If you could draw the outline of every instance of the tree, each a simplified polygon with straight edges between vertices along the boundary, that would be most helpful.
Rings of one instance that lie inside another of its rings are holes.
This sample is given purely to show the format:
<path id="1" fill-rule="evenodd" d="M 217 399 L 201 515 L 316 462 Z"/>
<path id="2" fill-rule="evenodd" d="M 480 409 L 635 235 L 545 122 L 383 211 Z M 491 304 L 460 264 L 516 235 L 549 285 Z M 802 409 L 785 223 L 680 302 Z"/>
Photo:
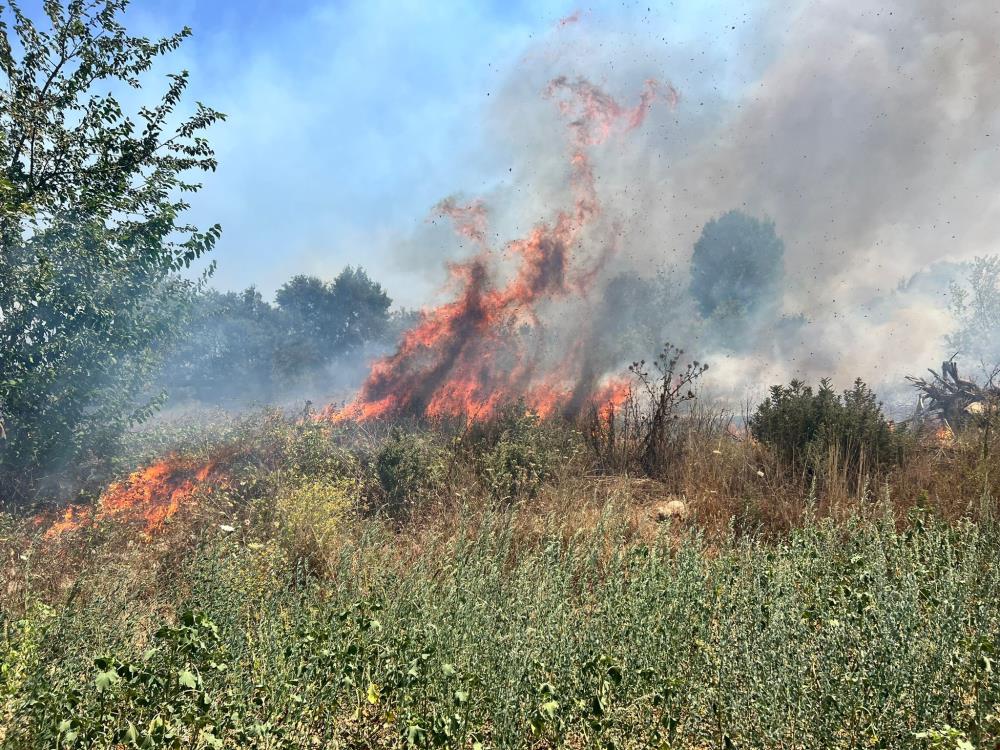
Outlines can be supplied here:
<path id="1" fill-rule="evenodd" d="M 662 267 L 650 276 L 643 276 L 631 271 L 621 272 L 609 279 L 602 292 L 593 322 L 592 344 L 587 349 L 596 370 L 605 371 L 620 369 L 643 353 L 657 350 L 668 332 L 686 338 L 692 338 L 691 323 L 692 311 L 688 300 L 676 282 L 673 267 Z"/>
<path id="2" fill-rule="evenodd" d="M 340 322 L 338 348 L 341 352 L 354 350 L 366 343 L 383 337 L 387 332 L 391 299 L 380 284 L 371 279 L 363 269 L 347 266 L 336 278 L 332 284 L 335 314 Z"/>
<path id="3" fill-rule="evenodd" d="M 276 301 L 283 318 L 286 334 L 277 344 L 276 365 L 286 378 L 318 368 L 332 355 L 337 342 L 336 324 L 333 319 L 335 305 L 332 292 L 328 285 L 317 277 L 296 275 L 277 290 Z"/>
<path id="4" fill-rule="evenodd" d="M 284 319 L 274 307 L 264 300 L 259 291 L 252 287 L 240 292 L 222 293 L 208 289 L 197 298 L 191 320 L 182 338 L 168 356 L 158 379 L 171 398 L 192 399 L 205 403 L 224 405 L 269 402 L 274 398 L 277 385 L 275 355 L 281 342 L 287 339 L 288 334 Z"/>
<path id="5" fill-rule="evenodd" d="M 952 297 L 950 309 L 956 321 L 956 328 L 945 340 L 951 350 L 960 354 L 962 359 L 976 363 L 989 375 L 1000 362 L 1000 256 L 976 257 L 969 265 L 966 285 L 953 283 L 951 287 Z"/>
<path id="6" fill-rule="evenodd" d="M 229 405 L 271 401 L 313 387 L 327 387 L 331 381 L 330 363 L 370 343 L 391 345 L 399 337 L 399 329 L 413 323 L 411 313 L 388 314 L 391 301 L 383 289 L 361 270 L 348 267 L 330 284 L 312 276 L 295 276 L 276 292 L 277 306 L 268 303 L 254 287 L 237 294 L 205 290 L 197 296 L 192 317 L 180 342 L 172 349 L 158 380 L 173 395 L 219 405 Z"/>
<path id="7" fill-rule="evenodd" d="M 779 309 L 783 272 L 784 242 L 776 235 L 773 222 L 755 218 L 734 210 L 708 222 L 695 245 L 692 258 L 690 290 L 703 316 L 745 317 L 763 311 Z"/>
<path id="8" fill-rule="evenodd" d="M 201 132 L 224 117 L 199 103 L 186 118 L 178 109 L 189 78 L 186 72 L 171 75 L 158 103 L 127 115 L 112 91 L 142 87 L 141 80 L 158 57 L 179 47 L 190 29 L 157 41 L 128 35 L 120 20 L 129 0 L 44 0 L 44 24 L 37 24 L 14 1 L 0 6 L 0 280 L 0 500 L 21 501 L 38 496 L 44 481 L 67 467 L 92 468 L 104 462 L 124 429 L 150 416 L 159 401 L 146 387 L 159 351 L 176 333 L 195 285 L 175 275 L 212 248 L 222 230 L 216 225 L 204 232 L 180 220 L 188 205 L 182 196 L 201 187 L 187 176 L 192 172 L 216 169 L 215 155 Z"/>
<path id="9" fill-rule="evenodd" d="M 381 337 L 387 330 L 391 300 L 381 285 L 371 279 L 363 269 L 348 266 L 330 283 L 325 283 L 318 278 L 300 275 L 294 277 L 276 292 L 276 301 L 280 309 L 290 317 L 290 330 L 294 336 L 315 347 L 317 361 L 325 361 L 335 356 L 357 348 L 367 342 Z"/>
<path id="10" fill-rule="evenodd" d="M 789 464 L 804 471 L 807 478 L 824 473 L 833 454 L 848 476 L 856 479 L 860 471 L 872 471 L 888 466 L 900 459 L 906 446 L 906 432 L 893 429 L 884 416 L 881 404 L 872 390 L 859 379 L 840 396 L 835 392 L 829 380 L 824 379 L 816 392 L 802 381 L 792 380 L 788 386 L 776 385 L 750 418 L 748 426 L 754 438 L 774 449 Z"/>

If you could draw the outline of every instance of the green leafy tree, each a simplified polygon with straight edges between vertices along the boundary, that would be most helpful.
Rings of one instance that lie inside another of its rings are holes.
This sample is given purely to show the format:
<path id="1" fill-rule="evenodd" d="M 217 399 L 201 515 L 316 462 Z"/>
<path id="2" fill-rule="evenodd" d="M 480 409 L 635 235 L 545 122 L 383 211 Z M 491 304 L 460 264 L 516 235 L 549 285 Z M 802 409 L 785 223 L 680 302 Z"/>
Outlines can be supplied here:
<path id="1" fill-rule="evenodd" d="M 276 301 L 281 311 L 288 316 L 291 338 L 290 347 L 296 351 L 313 353 L 301 355 L 318 365 L 339 354 L 356 349 L 367 342 L 380 338 L 388 329 L 391 300 L 380 284 L 372 280 L 363 269 L 347 266 L 330 284 L 311 276 L 295 276 L 277 291 Z"/>
<path id="2" fill-rule="evenodd" d="M 338 347 L 341 351 L 355 349 L 370 341 L 377 340 L 385 335 L 388 327 L 391 299 L 381 285 L 370 278 L 361 267 L 353 268 L 348 266 L 336 277 L 331 286 L 334 300 L 334 310 L 339 323 L 337 330 L 339 340 Z"/>
<path id="3" fill-rule="evenodd" d="M 190 322 L 182 339 L 169 355 L 158 378 L 173 400 L 193 399 L 202 402 L 222 405 L 270 402 L 274 397 L 276 385 L 276 353 L 280 345 L 287 337 L 287 327 L 278 310 L 263 299 L 259 291 L 252 287 L 240 292 L 221 293 L 214 290 L 207 290 L 197 298 Z"/>
<path id="4" fill-rule="evenodd" d="M 748 318 L 762 314 L 770 314 L 775 318 L 780 309 L 783 278 L 784 242 L 776 235 L 773 222 L 754 218 L 739 211 L 731 211 L 706 223 L 693 249 L 690 290 L 702 316 L 713 319 L 728 344 L 738 341 L 748 326 Z"/>
<path id="5" fill-rule="evenodd" d="M 254 287 L 239 293 L 206 290 L 198 296 L 183 338 L 167 358 L 158 380 L 173 397 L 227 406 L 239 404 L 269 402 L 295 392 L 289 389 L 320 387 L 331 382 L 327 366 L 342 356 L 370 343 L 390 345 L 413 317 L 404 313 L 389 315 L 391 301 L 382 288 L 360 269 L 347 268 L 330 284 L 311 276 L 296 276 L 277 290 L 277 305 L 269 304 Z"/>
<path id="6" fill-rule="evenodd" d="M 120 21 L 129 0 L 45 0 L 41 22 L 28 16 L 15 1 L 0 6 L 0 280 L 0 499 L 19 502 L 37 495 L 45 480 L 71 465 L 77 477 L 103 463 L 123 429 L 149 416 L 159 402 L 146 388 L 158 354 L 179 329 L 194 284 L 177 280 L 176 273 L 211 249 L 221 232 L 217 225 L 203 232 L 181 219 L 188 205 L 183 196 L 200 188 L 188 175 L 217 167 L 213 152 L 202 133 L 223 115 L 200 104 L 185 113 L 179 108 L 188 80 L 187 72 L 169 75 L 159 102 L 127 114 L 114 92 L 137 89 L 157 58 L 177 48 L 190 33 L 188 29 L 158 41 L 129 35 Z"/>

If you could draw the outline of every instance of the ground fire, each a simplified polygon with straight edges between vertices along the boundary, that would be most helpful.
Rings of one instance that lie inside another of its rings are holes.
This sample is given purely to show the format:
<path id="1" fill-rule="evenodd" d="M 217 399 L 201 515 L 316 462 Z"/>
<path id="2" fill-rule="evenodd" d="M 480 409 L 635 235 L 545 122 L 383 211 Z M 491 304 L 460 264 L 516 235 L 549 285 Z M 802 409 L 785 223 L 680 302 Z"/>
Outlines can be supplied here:
<path id="1" fill-rule="evenodd" d="M 67 532 L 79 529 L 98 521 L 111 520 L 139 526 L 148 533 L 158 530 L 165 522 L 202 493 L 211 490 L 213 484 L 221 480 L 223 475 L 215 460 L 207 463 L 171 456 L 136 471 L 123 480 L 113 483 L 104 491 L 97 505 L 71 505 L 46 529 L 45 538 L 53 539 Z"/>
<path id="2" fill-rule="evenodd" d="M 437 213 L 451 220 L 457 233 L 474 243 L 477 252 L 470 260 L 450 265 L 450 277 L 457 292 L 453 300 L 423 313 L 419 323 L 405 334 L 395 354 L 376 361 L 356 398 L 344 407 L 329 407 L 323 416 L 335 421 L 404 416 L 443 418 L 486 419 L 506 402 L 521 398 L 527 407 L 544 418 L 558 413 L 579 414 L 588 404 L 618 403 L 626 397 L 627 382 L 607 377 L 589 362 L 584 330 L 578 330 L 563 355 L 556 357 L 546 352 L 547 338 L 539 307 L 555 300 L 584 298 L 615 250 L 614 238 L 605 240 L 599 252 L 581 252 L 583 233 L 601 212 L 589 150 L 616 135 L 639 127 L 653 103 L 659 99 L 673 105 L 678 100 L 675 89 L 648 80 L 635 107 L 626 107 L 584 79 L 557 78 L 544 90 L 566 120 L 570 136 L 569 162 L 572 206 L 558 211 L 551 220 L 537 225 L 526 237 L 510 241 L 500 250 L 487 243 L 488 210 L 480 200 L 463 205 L 450 198 L 437 206 Z M 501 281 L 498 266 L 507 259 L 516 266 L 508 282 Z"/>
<path id="3" fill-rule="evenodd" d="M 635 106 L 626 107 L 587 80 L 560 78 L 551 81 L 543 95 L 554 101 L 568 128 L 571 206 L 557 211 L 551 220 L 537 225 L 528 235 L 495 249 L 488 243 L 489 213 L 482 200 L 463 204 L 451 198 L 440 202 L 434 211 L 451 221 L 456 232 L 477 248 L 472 259 L 449 266 L 450 275 L 457 292 L 453 301 L 423 312 L 420 321 L 404 335 L 395 354 L 376 361 L 356 398 L 344 408 L 329 406 L 320 416 L 334 422 L 413 416 L 485 420 L 504 404 L 518 400 L 542 419 L 560 415 L 575 416 L 592 407 L 607 416 L 629 396 L 629 380 L 600 372 L 589 359 L 584 330 L 578 330 L 566 352 L 554 358 L 544 350 L 548 342 L 539 307 L 554 300 L 584 298 L 617 248 L 613 237 L 604 240 L 597 252 L 583 252 L 583 233 L 601 212 L 589 149 L 642 125 L 648 111 L 658 99 L 675 106 L 677 91 L 652 80 L 647 81 Z M 104 519 L 132 523 L 151 533 L 198 496 L 226 478 L 218 462 L 201 463 L 169 456 L 107 487 L 96 507 L 71 505 L 44 532 L 48 540 Z M 500 265 L 513 261 L 513 274 L 502 282 Z"/>

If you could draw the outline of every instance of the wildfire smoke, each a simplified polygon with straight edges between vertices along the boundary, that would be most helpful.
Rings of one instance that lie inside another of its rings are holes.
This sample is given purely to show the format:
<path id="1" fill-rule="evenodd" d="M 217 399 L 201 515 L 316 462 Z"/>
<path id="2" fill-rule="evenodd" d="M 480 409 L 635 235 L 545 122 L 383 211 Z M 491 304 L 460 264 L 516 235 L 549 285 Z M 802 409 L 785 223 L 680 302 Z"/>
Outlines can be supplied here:
<path id="1" fill-rule="evenodd" d="M 587 80 L 561 77 L 550 81 L 543 94 L 554 102 L 568 126 L 571 206 L 557 211 L 553 218 L 534 227 L 525 237 L 509 241 L 500 250 L 488 244 L 488 209 L 481 200 L 464 205 L 450 198 L 437 205 L 436 214 L 450 219 L 458 235 L 473 242 L 476 252 L 470 259 L 448 266 L 455 299 L 423 313 L 417 325 L 405 333 L 395 354 L 376 361 L 356 398 L 344 408 L 328 407 L 323 416 L 334 421 L 368 419 L 405 415 L 474 420 L 488 417 L 503 403 L 520 398 L 539 416 L 578 411 L 585 402 L 621 402 L 627 387 L 623 381 L 604 378 L 588 358 L 585 322 L 577 326 L 563 355 L 552 358 L 540 312 L 543 305 L 565 298 L 583 300 L 617 245 L 609 239 L 594 260 L 580 250 L 585 230 L 601 211 L 590 150 L 617 134 L 638 128 L 657 98 L 673 106 L 678 99 L 675 89 L 647 80 L 635 107 L 626 107 Z M 514 270 L 503 282 L 502 261 L 513 262 Z"/>

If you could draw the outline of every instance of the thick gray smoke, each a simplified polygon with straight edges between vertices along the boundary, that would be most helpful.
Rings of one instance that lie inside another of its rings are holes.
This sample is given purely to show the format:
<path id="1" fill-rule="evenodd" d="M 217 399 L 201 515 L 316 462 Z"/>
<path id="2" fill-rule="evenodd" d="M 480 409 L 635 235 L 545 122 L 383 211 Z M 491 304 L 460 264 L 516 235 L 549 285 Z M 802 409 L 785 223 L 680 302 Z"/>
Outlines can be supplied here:
<path id="1" fill-rule="evenodd" d="M 718 25 L 717 36 L 672 41 L 669 17 L 638 18 L 615 28 L 595 13 L 557 30 L 526 57 L 499 98 L 487 132 L 499 148 L 498 163 L 511 163 L 511 179 L 488 198 L 500 235 L 523 231 L 559 200 L 566 172 L 562 132 L 550 107 L 537 94 L 556 75 L 583 75 L 627 101 L 650 76 L 676 84 L 681 104 L 652 111 L 643 132 L 594 156 L 606 221 L 615 222 L 622 251 L 609 271 L 633 270 L 647 277 L 663 268 L 684 292 L 691 249 L 707 221 L 733 209 L 772 220 L 785 245 L 785 279 L 780 307 L 787 319 L 760 318 L 749 351 L 720 349 L 683 299 L 662 310 L 660 338 L 680 343 L 713 364 L 713 384 L 736 395 L 791 377 L 832 376 L 841 387 L 858 375 L 885 390 L 940 359 L 952 323 L 944 291 L 959 262 L 996 251 L 994 227 L 1000 224 L 1000 76 L 1000 11 L 988 2 L 945 4 L 932 0 L 877 2 L 840 0 L 771 8 L 752 25 Z M 636 313 L 621 302 L 621 326 Z M 912 279 L 938 279 L 938 283 L 904 283 Z"/>

